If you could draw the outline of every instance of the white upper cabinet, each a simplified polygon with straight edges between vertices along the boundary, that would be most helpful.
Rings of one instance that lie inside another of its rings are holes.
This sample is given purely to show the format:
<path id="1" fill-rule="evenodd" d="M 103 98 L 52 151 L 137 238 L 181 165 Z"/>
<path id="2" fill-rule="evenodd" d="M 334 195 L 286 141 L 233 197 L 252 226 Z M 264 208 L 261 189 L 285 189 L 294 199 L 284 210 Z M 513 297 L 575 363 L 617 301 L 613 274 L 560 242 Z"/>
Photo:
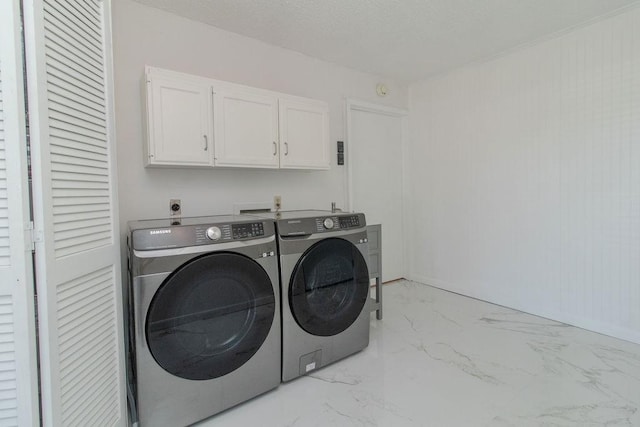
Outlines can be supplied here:
<path id="1" fill-rule="evenodd" d="M 163 166 L 213 166 L 211 118 L 212 114 L 210 85 L 204 80 L 148 67 L 146 75 L 148 124 L 147 129 L 147 152 L 145 156 L 146 165 Z"/>
<path id="2" fill-rule="evenodd" d="M 326 104 L 321 102 L 296 98 L 280 98 L 279 103 L 279 112 L 281 143 L 280 162 L 280 168 L 311 169 L 329 169 L 329 139 L 328 108 Z"/>
<path id="3" fill-rule="evenodd" d="M 146 77 L 148 118 L 145 166 L 190 166 L 307 169 L 330 169 L 328 103 L 220 81 L 198 77 L 176 72 L 147 67 Z"/>
<path id="4" fill-rule="evenodd" d="M 263 168 L 279 168 L 278 125 L 278 99 L 275 95 L 259 94 L 255 90 L 216 85 L 213 89 L 214 108 L 215 166 L 237 166 Z"/>

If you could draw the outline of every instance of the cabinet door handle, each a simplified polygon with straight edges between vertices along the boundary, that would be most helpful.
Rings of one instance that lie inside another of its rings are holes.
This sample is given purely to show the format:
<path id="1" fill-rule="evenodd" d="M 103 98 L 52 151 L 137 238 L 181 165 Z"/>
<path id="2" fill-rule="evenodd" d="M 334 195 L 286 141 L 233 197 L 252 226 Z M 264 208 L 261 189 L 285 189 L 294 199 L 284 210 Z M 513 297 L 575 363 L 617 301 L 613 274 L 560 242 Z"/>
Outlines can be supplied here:
<path id="1" fill-rule="evenodd" d="M 273 155 L 275 156 L 277 153 L 277 145 L 275 141 L 273 141 Z"/>
<path id="2" fill-rule="evenodd" d="M 286 142 L 284 143 L 285 147 L 285 156 L 288 155 L 288 143 Z"/>
<path id="3" fill-rule="evenodd" d="M 207 135 L 203 135 L 204 137 L 204 151 L 207 151 L 208 149 L 208 139 Z"/>

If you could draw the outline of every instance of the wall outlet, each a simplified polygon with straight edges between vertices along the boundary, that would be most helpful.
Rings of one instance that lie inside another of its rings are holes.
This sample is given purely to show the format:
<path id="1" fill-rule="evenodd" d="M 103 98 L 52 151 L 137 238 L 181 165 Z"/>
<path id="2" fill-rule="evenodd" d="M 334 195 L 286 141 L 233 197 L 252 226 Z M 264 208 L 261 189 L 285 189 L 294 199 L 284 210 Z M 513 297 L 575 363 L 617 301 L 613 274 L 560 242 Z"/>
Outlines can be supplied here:
<path id="1" fill-rule="evenodd" d="M 281 196 L 277 195 L 275 196 L 274 197 L 274 211 L 278 211 L 281 209 L 282 205 L 282 200 Z"/>
<path id="2" fill-rule="evenodd" d="M 169 207 L 170 209 L 170 216 L 181 216 L 181 200 L 179 199 L 170 199 Z"/>

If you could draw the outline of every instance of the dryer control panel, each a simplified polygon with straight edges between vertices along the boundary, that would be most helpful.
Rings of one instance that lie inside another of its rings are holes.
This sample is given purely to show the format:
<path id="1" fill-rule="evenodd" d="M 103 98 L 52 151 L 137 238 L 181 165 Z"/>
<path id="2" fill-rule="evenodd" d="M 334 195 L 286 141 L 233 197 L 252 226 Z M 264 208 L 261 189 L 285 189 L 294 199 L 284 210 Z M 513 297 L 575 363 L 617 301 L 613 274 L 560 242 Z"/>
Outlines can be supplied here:
<path id="1" fill-rule="evenodd" d="M 303 217 L 282 219 L 278 220 L 278 229 L 279 235 L 285 237 L 304 236 L 314 234 L 361 228 L 366 227 L 365 215 L 360 213 L 348 214 L 343 214 L 327 213 L 327 216 Z"/>
<path id="2" fill-rule="evenodd" d="M 361 227 L 360 214 L 354 214 L 352 215 L 332 216 L 317 218 L 315 219 L 316 227 L 316 232 L 320 232 L 337 230 L 341 230 L 353 228 L 357 228 Z"/>

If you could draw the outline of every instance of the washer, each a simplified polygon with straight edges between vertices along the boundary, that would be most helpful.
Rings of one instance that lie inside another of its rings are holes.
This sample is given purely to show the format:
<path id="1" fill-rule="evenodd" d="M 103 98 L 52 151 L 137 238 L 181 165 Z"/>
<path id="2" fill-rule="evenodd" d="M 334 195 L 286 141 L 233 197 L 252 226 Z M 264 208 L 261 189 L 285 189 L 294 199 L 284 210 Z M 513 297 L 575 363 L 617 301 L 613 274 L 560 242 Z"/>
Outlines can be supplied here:
<path id="1" fill-rule="evenodd" d="M 276 387 L 280 382 L 281 353 L 279 276 L 274 221 L 234 216 L 212 217 L 187 218 L 177 222 L 166 220 L 141 221 L 129 223 L 128 241 L 130 278 L 129 285 L 129 389 L 132 418 L 143 426 L 174 426 L 194 423 Z"/>
<path id="2" fill-rule="evenodd" d="M 368 248 L 365 217 L 363 213 L 336 213 L 321 211 L 291 211 L 273 214 L 277 227 L 282 293 L 282 381 L 288 381 L 322 367 L 366 348 L 369 342 L 370 314 L 367 306 L 370 284 L 367 264 Z"/>

